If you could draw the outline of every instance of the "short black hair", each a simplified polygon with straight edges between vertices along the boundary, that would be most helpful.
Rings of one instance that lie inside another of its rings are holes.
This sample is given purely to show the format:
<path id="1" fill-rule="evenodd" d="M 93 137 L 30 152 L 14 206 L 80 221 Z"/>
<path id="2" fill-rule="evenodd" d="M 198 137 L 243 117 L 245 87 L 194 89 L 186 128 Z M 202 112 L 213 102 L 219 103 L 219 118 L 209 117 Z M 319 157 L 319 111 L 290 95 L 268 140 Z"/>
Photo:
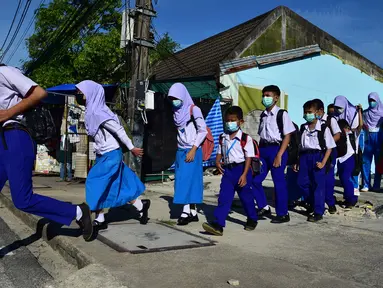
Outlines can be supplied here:
<path id="1" fill-rule="evenodd" d="M 262 91 L 262 95 L 263 94 L 266 92 L 272 92 L 279 96 L 280 96 L 281 92 L 278 86 L 274 85 L 267 85 L 269 86 L 265 86 Z"/>
<path id="2" fill-rule="evenodd" d="M 318 99 L 313 99 L 315 100 L 312 100 L 314 104 L 315 105 L 317 110 L 323 109 L 324 111 L 324 104 L 322 100 Z"/>
<path id="3" fill-rule="evenodd" d="M 327 107 L 327 109 L 335 109 L 335 105 L 332 103 L 331 105 L 330 103 Z"/>
<path id="4" fill-rule="evenodd" d="M 305 102 L 303 106 L 303 109 L 308 109 L 313 107 L 316 108 L 316 105 L 314 101 L 312 100 L 308 100 L 310 101 Z"/>
<path id="5" fill-rule="evenodd" d="M 338 122 L 338 124 L 341 130 L 346 129 L 344 128 L 350 129 L 351 129 L 351 128 L 348 122 L 346 122 L 348 121 L 344 119 L 340 119 Z"/>
<path id="6" fill-rule="evenodd" d="M 232 106 L 228 108 L 225 112 L 225 118 L 229 115 L 236 115 L 238 119 L 239 120 L 243 120 L 243 110 L 238 106 Z"/>

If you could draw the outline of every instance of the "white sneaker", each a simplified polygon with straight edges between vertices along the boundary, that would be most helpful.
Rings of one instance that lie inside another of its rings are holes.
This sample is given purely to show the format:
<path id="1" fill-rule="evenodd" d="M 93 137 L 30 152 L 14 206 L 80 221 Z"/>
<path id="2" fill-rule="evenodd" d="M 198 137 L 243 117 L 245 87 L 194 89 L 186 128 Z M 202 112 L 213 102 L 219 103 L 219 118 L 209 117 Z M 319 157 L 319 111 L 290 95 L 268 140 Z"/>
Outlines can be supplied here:
<path id="1" fill-rule="evenodd" d="M 368 187 L 364 187 L 359 191 L 364 192 L 368 192 L 369 191 Z"/>
<path id="2" fill-rule="evenodd" d="M 354 188 L 354 196 L 360 196 L 360 192 L 358 188 Z"/>

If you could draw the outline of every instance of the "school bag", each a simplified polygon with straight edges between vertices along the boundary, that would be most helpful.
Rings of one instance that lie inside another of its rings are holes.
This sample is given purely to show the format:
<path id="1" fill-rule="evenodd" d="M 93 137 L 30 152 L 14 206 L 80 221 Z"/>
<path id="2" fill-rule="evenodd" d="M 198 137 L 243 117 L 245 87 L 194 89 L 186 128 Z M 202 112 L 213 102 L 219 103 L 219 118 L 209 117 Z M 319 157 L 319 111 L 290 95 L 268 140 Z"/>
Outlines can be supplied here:
<path id="1" fill-rule="evenodd" d="M 207 135 L 205 139 L 202 144 L 201 143 L 203 157 L 203 161 L 205 161 L 209 160 L 213 152 L 215 146 L 214 143 L 214 139 L 210 128 L 208 127 L 206 127 L 207 131 Z M 197 131 L 198 129 L 195 119 L 193 115 L 193 109 L 195 106 L 196 105 L 191 105 L 190 110 L 191 120 L 193 123 L 196 129 Z"/>
<path id="2" fill-rule="evenodd" d="M 255 155 L 252 159 L 250 167 L 252 171 L 253 176 L 258 175 L 260 174 L 261 166 L 259 147 L 259 146 L 256 140 L 252 139 Z M 242 132 L 242 136 L 240 142 L 241 147 L 244 154 L 245 154 L 245 150 L 244 150 L 247 143 L 248 134 Z M 223 146 L 223 134 L 221 134 L 219 138 L 219 142 L 222 149 Z M 223 150 L 221 153 L 223 154 Z"/>
<path id="3" fill-rule="evenodd" d="M 299 155 L 300 139 L 300 132 L 299 128 L 297 124 L 293 122 L 295 129 L 290 135 L 290 142 L 287 149 L 288 156 L 287 165 L 293 165 L 298 163 Z M 284 112 L 288 113 L 287 110 L 281 109 L 280 109 L 277 114 L 277 118 L 276 119 L 278 128 L 281 135 L 282 141 L 284 137 L 283 128 L 284 125 L 283 120 L 283 114 Z"/>
<path id="4" fill-rule="evenodd" d="M 339 128 L 340 126 L 341 132 L 340 139 L 336 142 L 337 148 L 336 146 L 338 157 L 342 157 L 347 154 L 347 136 L 345 132 L 344 131 L 345 125 L 345 121 L 351 128 L 351 126 L 346 120 L 342 119 L 341 118 L 338 122 Z M 357 112 L 356 112 L 352 121 L 352 123 L 357 115 Z"/>
<path id="5" fill-rule="evenodd" d="M 357 176 L 361 173 L 363 162 L 363 154 L 361 150 L 360 146 L 356 147 L 356 138 L 354 133 L 350 133 L 352 134 L 349 134 L 349 140 L 354 151 L 355 164 L 354 169 L 352 173 L 353 176 Z"/>

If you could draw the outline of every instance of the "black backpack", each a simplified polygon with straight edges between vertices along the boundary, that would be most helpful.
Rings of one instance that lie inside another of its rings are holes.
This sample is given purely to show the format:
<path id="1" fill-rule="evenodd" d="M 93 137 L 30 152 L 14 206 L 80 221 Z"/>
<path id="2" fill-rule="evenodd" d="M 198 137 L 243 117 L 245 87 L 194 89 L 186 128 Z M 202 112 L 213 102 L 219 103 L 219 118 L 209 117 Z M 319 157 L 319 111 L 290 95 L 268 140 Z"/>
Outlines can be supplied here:
<path id="1" fill-rule="evenodd" d="M 356 138 L 354 133 L 350 133 L 352 134 L 349 134 L 349 140 L 354 151 L 355 164 L 354 169 L 352 175 L 354 176 L 358 176 L 361 172 L 363 164 L 363 154 L 359 144 L 357 149 L 356 144 Z"/>
<path id="2" fill-rule="evenodd" d="M 342 119 L 338 121 L 338 124 L 341 130 L 341 134 L 340 138 L 336 144 L 338 146 L 336 147 L 337 151 L 338 157 L 342 157 L 347 154 L 347 137 L 344 131 L 345 126 L 347 125 L 351 127 L 352 123 L 350 125 L 346 120 Z M 352 121 L 353 122 L 358 112 L 356 112 Z"/>
<path id="3" fill-rule="evenodd" d="M 295 131 L 291 133 L 291 136 L 289 145 L 287 149 L 288 154 L 288 158 L 287 165 L 291 165 L 298 164 L 299 158 L 299 150 L 301 138 L 300 137 L 301 134 L 298 125 L 293 122 L 294 128 L 295 126 Z M 284 123 L 283 122 L 283 113 L 286 112 L 287 114 L 287 110 L 281 109 L 280 109 L 277 114 L 277 118 L 276 119 L 278 128 L 281 135 L 282 141 L 284 137 L 283 130 Z"/>

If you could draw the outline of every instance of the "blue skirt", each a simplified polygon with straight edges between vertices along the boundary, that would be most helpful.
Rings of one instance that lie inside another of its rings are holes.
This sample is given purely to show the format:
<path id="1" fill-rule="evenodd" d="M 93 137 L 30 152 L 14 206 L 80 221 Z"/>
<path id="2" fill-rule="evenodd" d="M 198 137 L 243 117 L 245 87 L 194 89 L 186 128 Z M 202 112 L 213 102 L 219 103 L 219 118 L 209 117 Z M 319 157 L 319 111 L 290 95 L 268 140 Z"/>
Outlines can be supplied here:
<path id="1" fill-rule="evenodd" d="M 178 204 L 198 204 L 203 202 L 203 177 L 202 154 L 202 149 L 198 149 L 196 153 L 194 161 L 189 163 L 185 163 L 186 156 L 190 149 L 178 149 L 176 154 L 175 171 L 175 190 L 173 203 Z"/>
<path id="2" fill-rule="evenodd" d="M 97 155 L 95 164 L 90 171 L 86 181 L 86 201 L 92 211 L 107 208 L 122 206 L 133 200 L 137 199 L 145 190 L 145 186 L 144 185 L 137 176 L 123 161 L 123 155 L 120 149 L 108 152 L 103 155 Z"/>

